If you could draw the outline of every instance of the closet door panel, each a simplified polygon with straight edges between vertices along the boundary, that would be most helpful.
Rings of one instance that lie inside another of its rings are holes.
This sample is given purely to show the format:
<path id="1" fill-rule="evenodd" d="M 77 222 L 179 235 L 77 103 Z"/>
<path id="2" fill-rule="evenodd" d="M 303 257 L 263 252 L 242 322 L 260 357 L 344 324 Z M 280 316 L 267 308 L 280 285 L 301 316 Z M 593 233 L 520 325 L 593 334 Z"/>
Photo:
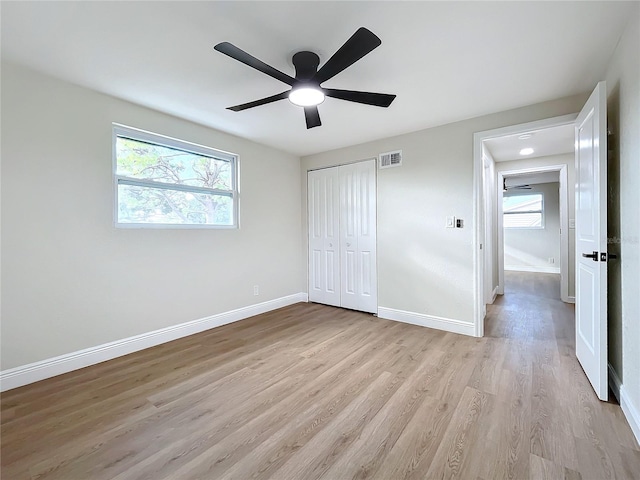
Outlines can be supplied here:
<path id="1" fill-rule="evenodd" d="M 341 297 L 341 306 L 348 308 L 374 313 L 377 311 L 376 248 L 376 226 L 375 161 L 368 161 L 339 167 L 340 194 L 341 238 L 342 275 L 343 287 Z"/>
<path id="2" fill-rule="evenodd" d="M 331 305 L 340 306 L 340 296 L 339 221 L 338 184 L 338 174 L 337 169 L 328 169 L 308 172 L 309 247 L 309 301 Z"/>
<path id="3" fill-rule="evenodd" d="M 376 172 L 375 161 L 356 163 L 358 180 L 357 199 L 358 233 L 357 238 L 359 285 L 359 310 L 377 313 L 377 280 L 376 257 Z"/>
<path id="4" fill-rule="evenodd" d="M 353 309 L 359 309 L 359 295 L 357 237 L 358 231 L 357 218 L 357 172 L 353 165 L 339 166 L 340 203 L 341 271 L 342 278 L 341 306 Z"/>

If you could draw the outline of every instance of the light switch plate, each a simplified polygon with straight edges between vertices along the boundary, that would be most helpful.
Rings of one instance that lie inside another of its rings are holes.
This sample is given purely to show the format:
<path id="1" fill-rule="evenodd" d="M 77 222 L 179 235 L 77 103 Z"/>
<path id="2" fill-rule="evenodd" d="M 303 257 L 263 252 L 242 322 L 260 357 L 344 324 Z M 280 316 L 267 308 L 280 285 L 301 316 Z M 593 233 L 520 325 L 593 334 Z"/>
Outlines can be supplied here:
<path id="1" fill-rule="evenodd" d="M 447 216 L 446 219 L 446 228 L 455 228 L 455 216 Z"/>

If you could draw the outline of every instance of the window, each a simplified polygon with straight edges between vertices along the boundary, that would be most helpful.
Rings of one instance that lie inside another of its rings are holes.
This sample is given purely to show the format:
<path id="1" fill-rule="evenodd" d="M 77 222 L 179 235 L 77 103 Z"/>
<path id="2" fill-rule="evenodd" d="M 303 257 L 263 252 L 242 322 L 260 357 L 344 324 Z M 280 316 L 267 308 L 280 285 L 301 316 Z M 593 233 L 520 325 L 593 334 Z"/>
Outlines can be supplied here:
<path id="1" fill-rule="evenodd" d="M 116 198 L 116 225 L 121 226 L 220 227 L 237 227 L 237 159 L 235 155 L 163 136 L 114 124 L 114 143 Z"/>
<path id="2" fill-rule="evenodd" d="M 504 195 L 503 200 L 503 224 L 505 228 L 544 228 L 543 217 L 543 197 L 542 193 Z"/>

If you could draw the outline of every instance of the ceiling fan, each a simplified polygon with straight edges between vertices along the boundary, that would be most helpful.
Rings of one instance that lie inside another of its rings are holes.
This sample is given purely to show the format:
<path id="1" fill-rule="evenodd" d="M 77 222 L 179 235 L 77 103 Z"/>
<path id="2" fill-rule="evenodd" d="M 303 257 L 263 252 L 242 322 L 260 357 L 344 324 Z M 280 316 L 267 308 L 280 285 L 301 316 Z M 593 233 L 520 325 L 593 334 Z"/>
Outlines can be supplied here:
<path id="1" fill-rule="evenodd" d="M 517 189 L 524 190 L 530 190 L 531 186 L 528 184 L 517 185 L 507 186 L 506 182 L 506 178 L 507 177 L 503 178 L 503 191 L 505 192 L 509 190 Z"/>
<path id="2" fill-rule="evenodd" d="M 319 70 L 319 55 L 309 51 L 301 51 L 293 55 L 292 60 L 295 70 L 295 78 L 282 72 L 254 57 L 228 42 L 218 43 L 214 48 L 218 51 L 274 78 L 293 87 L 289 90 L 272 96 L 239 105 L 227 108 L 236 112 L 288 98 L 293 104 L 304 107 L 307 129 L 320 126 L 321 122 L 317 105 L 323 102 L 326 96 L 353 102 L 382 107 L 388 107 L 397 95 L 325 88 L 320 85 L 338 74 L 381 45 L 381 40 L 368 29 L 361 27 L 334 54 Z"/>

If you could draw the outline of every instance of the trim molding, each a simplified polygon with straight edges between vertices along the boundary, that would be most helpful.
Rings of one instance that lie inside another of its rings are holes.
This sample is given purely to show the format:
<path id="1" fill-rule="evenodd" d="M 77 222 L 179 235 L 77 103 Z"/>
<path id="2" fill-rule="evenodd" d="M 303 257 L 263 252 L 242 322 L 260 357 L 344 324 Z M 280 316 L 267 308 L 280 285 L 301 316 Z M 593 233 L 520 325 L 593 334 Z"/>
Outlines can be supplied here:
<path id="1" fill-rule="evenodd" d="M 619 403 L 627 421 L 630 426 L 635 437 L 640 445 L 640 411 L 632 402 L 612 365 L 608 363 L 609 385 Z"/>
<path id="2" fill-rule="evenodd" d="M 567 302 L 565 303 L 571 303 L 575 304 L 576 303 L 576 299 L 575 296 L 568 296 L 567 298 Z"/>
<path id="3" fill-rule="evenodd" d="M 423 314 L 384 307 L 378 307 L 378 317 L 380 318 L 402 322 L 425 327 L 471 336 L 475 336 L 475 332 L 474 323 Z"/>
<path id="4" fill-rule="evenodd" d="M 497 285 L 493 290 L 491 296 L 491 302 L 489 303 L 493 304 L 494 303 L 499 292 L 499 288 Z"/>
<path id="5" fill-rule="evenodd" d="M 130 337 L 25 365 L 6 370 L 0 372 L 0 391 L 5 391 L 109 360 L 197 333 L 300 302 L 308 302 L 308 293 L 298 293 L 287 296 L 240 308 L 199 319 Z"/>
<path id="6" fill-rule="evenodd" d="M 534 266 L 515 266 L 505 265 L 503 270 L 512 271 L 534 272 L 537 273 L 551 273 L 560 274 L 560 267 Z"/>

